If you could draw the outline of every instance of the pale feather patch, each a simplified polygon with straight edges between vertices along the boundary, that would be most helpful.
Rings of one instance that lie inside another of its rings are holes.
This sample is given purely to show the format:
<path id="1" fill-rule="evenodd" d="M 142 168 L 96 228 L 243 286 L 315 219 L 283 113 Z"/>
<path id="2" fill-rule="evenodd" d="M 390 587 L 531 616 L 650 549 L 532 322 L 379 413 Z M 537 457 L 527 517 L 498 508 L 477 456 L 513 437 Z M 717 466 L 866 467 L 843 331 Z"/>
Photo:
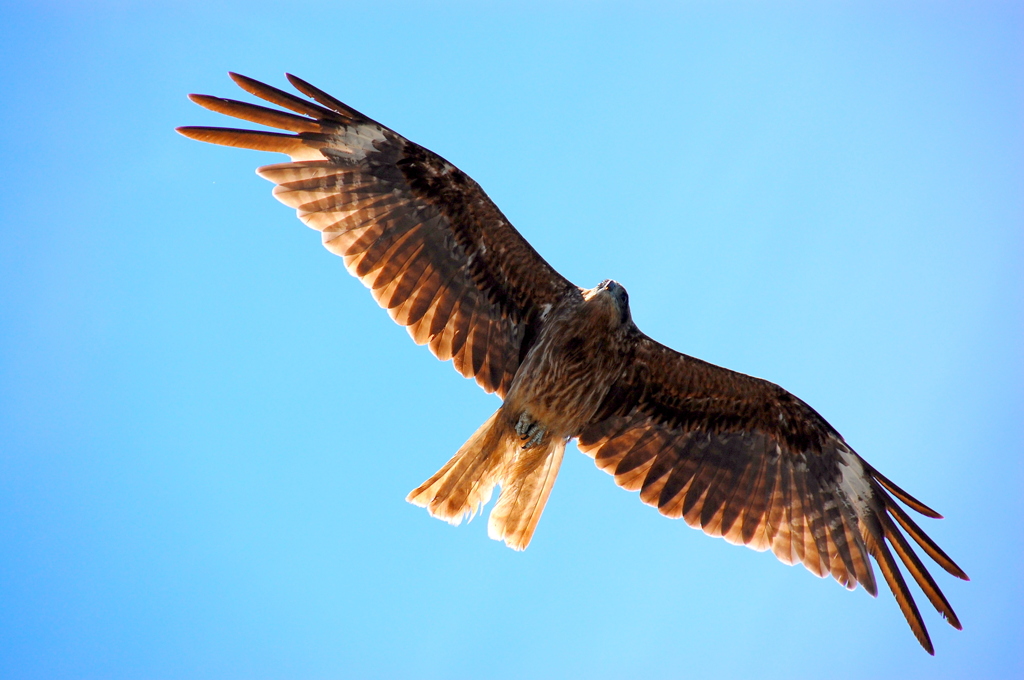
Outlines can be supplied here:
<path id="1" fill-rule="evenodd" d="M 841 465 L 840 469 L 841 475 L 839 488 L 857 514 L 861 518 L 872 515 L 871 502 L 874 497 L 869 480 L 859 457 L 846 446 L 840 444 L 834 447 L 840 458 Z"/>
<path id="2" fill-rule="evenodd" d="M 327 160 L 327 159 L 320 150 L 313 148 L 302 148 L 288 154 L 293 162 Z"/>

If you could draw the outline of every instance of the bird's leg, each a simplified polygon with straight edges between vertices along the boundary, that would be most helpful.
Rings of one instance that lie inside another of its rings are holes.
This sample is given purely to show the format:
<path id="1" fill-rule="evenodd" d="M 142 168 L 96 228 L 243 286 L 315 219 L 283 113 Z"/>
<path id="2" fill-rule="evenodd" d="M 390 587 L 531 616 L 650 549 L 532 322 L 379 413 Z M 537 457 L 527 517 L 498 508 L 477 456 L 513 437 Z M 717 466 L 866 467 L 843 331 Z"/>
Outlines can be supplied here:
<path id="1" fill-rule="evenodd" d="M 523 442 L 522 449 L 528 449 L 541 444 L 546 433 L 546 428 L 538 421 L 533 419 L 527 412 L 523 412 L 516 423 L 515 430 Z"/>

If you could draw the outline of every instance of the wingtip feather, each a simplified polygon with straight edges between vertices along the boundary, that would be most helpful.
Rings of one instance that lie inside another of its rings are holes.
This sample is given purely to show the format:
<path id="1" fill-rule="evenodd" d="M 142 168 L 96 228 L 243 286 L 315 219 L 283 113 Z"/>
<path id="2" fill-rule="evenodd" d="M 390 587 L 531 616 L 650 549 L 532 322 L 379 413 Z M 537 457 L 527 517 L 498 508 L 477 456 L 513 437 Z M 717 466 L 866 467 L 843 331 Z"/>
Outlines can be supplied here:
<path id="1" fill-rule="evenodd" d="M 942 515 L 914 497 L 872 467 L 866 466 L 870 474 L 880 485 L 908 506 L 919 513 L 927 517 L 935 519 L 943 519 Z"/>
<path id="2" fill-rule="evenodd" d="M 299 77 L 286 72 L 286 77 L 292 86 L 308 97 L 351 122 L 371 123 L 389 131 L 390 129 L 313 85 Z"/>
<path id="3" fill-rule="evenodd" d="M 947 622 L 955 628 L 962 629 L 958 618 L 948 601 L 920 559 L 914 552 L 907 540 L 893 523 L 890 518 L 883 516 L 881 523 L 885 538 L 889 541 L 896 553 L 919 587 L 924 593 L 933 606 Z"/>
<path id="4" fill-rule="evenodd" d="M 913 633 L 921 645 L 929 654 L 934 655 L 934 648 L 922 616 L 896 563 L 895 559 L 884 542 L 881 527 L 876 527 L 869 541 L 869 547 L 882 572 L 885 579 Z"/>
<path id="5" fill-rule="evenodd" d="M 907 533 L 939 566 L 952 575 L 963 580 L 969 580 L 966 574 L 913 520 L 895 501 L 883 492 L 879 492 L 887 511 L 903 528 Z"/>

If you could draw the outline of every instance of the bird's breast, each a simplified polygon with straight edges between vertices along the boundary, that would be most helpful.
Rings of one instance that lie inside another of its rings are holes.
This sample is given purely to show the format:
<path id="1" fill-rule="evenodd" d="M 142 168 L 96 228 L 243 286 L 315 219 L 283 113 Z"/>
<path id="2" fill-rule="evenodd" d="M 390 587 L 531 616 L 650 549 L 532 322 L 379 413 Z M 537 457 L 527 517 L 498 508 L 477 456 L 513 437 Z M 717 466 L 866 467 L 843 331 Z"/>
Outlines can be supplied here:
<path id="1" fill-rule="evenodd" d="M 505 401 L 506 406 L 517 418 L 520 413 L 527 413 L 533 418 L 544 422 L 548 429 L 562 436 L 573 436 L 592 416 L 623 367 L 615 335 L 599 325 L 595 328 L 583 313 L 556 321 L 543 331 L 535 346 L 531 349 L 516 375 Z"/>

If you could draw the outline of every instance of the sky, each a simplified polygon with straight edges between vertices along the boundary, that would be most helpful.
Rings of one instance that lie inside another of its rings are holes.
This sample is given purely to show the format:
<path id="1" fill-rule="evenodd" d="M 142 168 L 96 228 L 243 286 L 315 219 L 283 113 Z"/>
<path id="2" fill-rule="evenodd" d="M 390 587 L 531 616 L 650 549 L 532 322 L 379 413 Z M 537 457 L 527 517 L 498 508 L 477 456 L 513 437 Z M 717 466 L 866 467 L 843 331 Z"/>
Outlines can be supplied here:
<path id="1" fill-rule="evenodd" d="M 1013 2 L 372 3 L 56 2 L 0 3 L 0 152 L 5 161 L 0 227 L 0 674 L 5 678 L 856 678 L 1024 678 L 1024 457 L 1024 8 Z M 410 340 L 253 171 L 284 156 L 199 144 L 173 133 L 173 127 L 227 122 L 187 101 L 187 92 L 247 98 L 225 75 L 231 69 L 284 88 L 291 71 L 448 159 L 475 178 L 538 251 L 568 279 L 587 287 L 611 277 L 626 285 L 638 327 L 676 350 L 778 383 L 811 404 L 879 471 L 946 516 L 920 524 L 973 578 L 963 583 L 927 562 L 965 626 L 955 632 L 915 590 L 938 654 L 921 651 L 888 591 L 875 598 L 662 518 L 571 447 L 532 545 L 521 554 L 487 538 L 485 520 L 453 528 L 403 498 L 441 466 L 499 403 Z"/>

